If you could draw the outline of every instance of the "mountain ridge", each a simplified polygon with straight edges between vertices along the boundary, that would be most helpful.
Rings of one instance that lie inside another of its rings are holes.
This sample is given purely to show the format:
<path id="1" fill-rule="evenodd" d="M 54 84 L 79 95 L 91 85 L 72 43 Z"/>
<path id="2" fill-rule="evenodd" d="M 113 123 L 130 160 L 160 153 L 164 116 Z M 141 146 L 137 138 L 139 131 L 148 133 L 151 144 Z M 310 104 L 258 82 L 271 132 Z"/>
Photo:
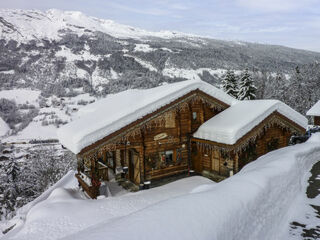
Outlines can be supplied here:
<path id="1" fill-rule="evenodd" d="M 278 74 L 282 75 L 280 85 L 290 87 L 291 79 L 297 66 L 303 71 L 309 71 L 309 65 L 320 63 L 320 53 L 286 47 L 278 45 L 267 45 L 255 43 L 219 40 L 169 31 L 152 32 L 107 20 L 90 17 L 78 11 L 64 11 L 52 9 L 45 12 L 38 10 L 20 10 L 0 9 L 0 89 L 23 88 L 32 88 L 41 90 L 43 96 L 67 96 L 80 94 L 72 89 L 83 88 L 82 92 L 98 95 L 118 92 L 131 88 L 147 88 L 157 86 L 163 82 L 173 82 L 185 79 L 202 79 L 216 86 L 220 86 L 221 80 L 227 69 L 233 69 L 239 74 L 248 67 L 255 80 L 258 90 L 258 98 L 281 98 L 282 93 L 272 87 L 277 84 L 275 77 Z M 312 96 L 309 105 L 314 101 Z M 320 96 L 317 92 L 316 97 Z"/>

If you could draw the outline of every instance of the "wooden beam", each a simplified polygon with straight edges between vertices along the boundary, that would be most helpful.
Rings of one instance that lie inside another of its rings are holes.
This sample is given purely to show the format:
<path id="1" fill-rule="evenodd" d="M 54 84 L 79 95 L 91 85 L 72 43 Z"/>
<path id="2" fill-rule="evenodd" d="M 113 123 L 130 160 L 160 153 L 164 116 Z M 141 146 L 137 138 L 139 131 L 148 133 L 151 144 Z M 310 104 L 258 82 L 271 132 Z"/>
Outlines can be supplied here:
<path id="1" fill-rule="evenodd" d="M 177 107 L 180 104 L 185 101 L 188 101 L 194 97 L 198 95 L 199 97 L 199 95 L 203 97 L 222 108 L 226 108 L 231 106 L 205 93 L 198 89 L 196 89 L 175 100 L 168 104 L 151 113 L 146 115 L 142 118 L 137 120 L 118 130 L 110 134 L 90 145 L 84 148 L 80 151 L 79 155 L 81 155 L 89 153 L 102 145 L 106 144 L 106 142 L 111 141 L 115 138 L 120 136 L 120 137 L 124 135 L 128 132 L 132 131 L 135 127 L 139 127 L 140 125 L 144 125 L 146 122 L 158 117 L 158 116 L 167 111 Z"/>

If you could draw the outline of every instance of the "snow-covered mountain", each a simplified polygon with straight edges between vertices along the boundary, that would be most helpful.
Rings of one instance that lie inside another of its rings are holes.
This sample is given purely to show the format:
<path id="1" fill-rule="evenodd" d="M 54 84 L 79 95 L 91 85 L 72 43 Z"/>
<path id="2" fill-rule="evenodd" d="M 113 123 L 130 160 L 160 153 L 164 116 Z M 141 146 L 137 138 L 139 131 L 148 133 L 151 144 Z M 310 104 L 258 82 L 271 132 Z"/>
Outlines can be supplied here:
<path id="1" fill-rule="evenodd" d="M 99 19 L 94 17 L 90 17 L 78 11 L 64 11 L 53 9 L 44 12 L 37 10 L 10 10 L 4 9 L 0 11 L 0 20 L 2 31 L 0 37 L 7 40 L 14 39 L 21 42 L 27 42 L 31 40 L 37 40 L 46 39 L 51 41 L 54 40 L 62 40 L 62 35 L 66 32 L 71 32 L 80 36 L 84 34 L 89 34 L 98 31 L 119 38 L 128 38 L 141 39 L 151 37 L 157 37 L 167 39 L 181 37 L 192 37 L 192 35 L 168 31 L 154 32 L 150 32 L 137 28 L 117 23 L 111 20 Z"/>
<path id="2" fill-rule="evenodd" d="M 299 104 L 305 107 L 311 106 L 320 95 L 320 88 L 314 87 L 318 84 L 320 53 L 289 48 L 280 46 L 259 44 L 235 41 L 222 41 L 188 34 L 166 31 L 152 32 L 85 15 L 80 12 L 49 10 L 45 12 L 34 10 L 16 10 L 0 9 L 0 102 L 0 115 L 15 132 L 23 133 L 21 137 L 41 137 L 55 138 L 55 129 L 52 125 L 58 126 L 70 120 L 75 112 L 83 105 L 92 101 L 98 96 L 117 92 L 131 88 L 145 88 L 154 87 L 164 82 L 172 82 L 184 79 L 201 79 L 217 86 L 227 69 L 234 69 L 238 76 L 245 68 L 249 68 L 258 87 L 257 98 L 278 98 L 295 108 L 296 101 L 290 92 L 282 89 L 293 87 L 290 81 L 297 66 L 309 71 L 304 80 L 306 84 L 297 86 L 313 90 L 307 104 Z M 30 101 L 26 99 L 19 100 L 11 98 L 20 91 L 9 92 L 15 89 L 21 89 L 27 93 L 20 96 L 37 93 L 36 100 Z M 36 136 L 34 129 L 39 129 L 40 126 L 45 127 L 41 134 Z M 308 91 L 300 91 L 304 96 Z M 279 81 L 277 73 L 282 75 Z M 301 113 L 305 110 L 297 108 Z M 32 128 L 25 129 L 26 125 Z M 14 99 L 16 103 L 9 102 Z"/>
<path id="3" fill-rule="evenodd" d="M 267 71 L 272 73 L 280 71 L 284 73 L 290 73 L 296 66 L 320 61 L 320 53 L 293 49 L 274 45 L 266 45 L 234 41 L 223 41 L 187 34 L 168 31 L 152 32 L 116 23 L 111 20 L 106 20 L 87 16 L 80 12 L 49 10 L 45 12 L 34 10 L 10 10 L 2 9 L 0 13 L 0 70 L 1 88 L 22 87 L 33 87 L 44 91 L 50 95 L 58 92 L 65 94 L 61 86 L 61 82 L 64 88 L 86 85 L 86 91 L 91 88 L 96 91 L 108 92 L 115 92 L 132 87 L 144 87 L 155 86 L 164 81 L 174 81 L 173 77 L 184 78 L 202 78 L 211 83 L 218 83 L 221 76 L 227 68 L 232 68 L 240 71 L 247 67 L 253 70 Z M 48 83 L 52 84 L 48 90 Z"/>

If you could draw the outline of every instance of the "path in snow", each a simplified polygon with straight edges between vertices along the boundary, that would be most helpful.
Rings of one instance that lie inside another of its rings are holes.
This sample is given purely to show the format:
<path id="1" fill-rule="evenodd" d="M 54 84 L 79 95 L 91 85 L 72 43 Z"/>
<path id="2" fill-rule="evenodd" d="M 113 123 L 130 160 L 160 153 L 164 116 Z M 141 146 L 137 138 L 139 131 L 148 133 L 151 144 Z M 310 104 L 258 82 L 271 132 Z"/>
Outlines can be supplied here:
<path id="1" fill-rule="evenodd" d="M 299 206 L 297 206 L 298 211 L 294 221 L 290 225 L 290 234 L 293 239 L 302 239 L 306 240 L 313 239 L 320 239 L 320 161 L 313 166 L 311 172 L 311 176 L 308 181 L 309 184 L 306 190 L 306 194 L 302 200 L 304 201 L 299 201 Z"/>

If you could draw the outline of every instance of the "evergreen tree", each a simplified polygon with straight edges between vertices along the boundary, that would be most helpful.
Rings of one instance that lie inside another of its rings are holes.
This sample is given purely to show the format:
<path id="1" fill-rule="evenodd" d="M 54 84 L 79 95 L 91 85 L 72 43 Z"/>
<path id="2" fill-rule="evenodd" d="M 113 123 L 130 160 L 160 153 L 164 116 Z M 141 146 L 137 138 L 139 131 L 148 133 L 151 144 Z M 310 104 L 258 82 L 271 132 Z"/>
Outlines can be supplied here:
<path id="1" fill-rule="evenodd" d="M 5 215 L 12 215 L 16 208 L 16 202 L 19 192 L 18 187 L 17 180 L 20 170 L 17 161 L 11 158 L 10 161 L 6 167 L 6 170 L 7 182 L 3 183 L 4 187 L 2 190 L 3 192 L 3 196 L 2 203 L 5 209 Z"/>
<path id="2" fill-rule="evenodd" d="M 238 93 L 237 86 L 237 80 L 233 70 L 228 70 L 223 80 L 222 81 L 222 88 L 225 92 L 233 97 L 237 98 Z"/>
<path id="3" fill-rule="evenodd" d="M 20 170 L 18 165 L 17 161 L 16 161 L 13 159 L 12 158 L 7 166 L 7 170 L 6 171 L 8 179 L 8 181 L 13 182 L 13 184 L 16 180 Z"/>
<path id="4" fill-rule="evenodd" d="M 257 88 L 255 86 L 252 78 L 248 71 L 248 69 L 247 68 L 243 74 L 242 75 L 239 84 L 238 100 L 252 100 L 256 98 L 256 92 Z"/>
<path id="5" fill-rule="evenodd" d="M 301 72 L 299 67 L 297 66 L 293 75 L 291 79 L 290 89 L 290 93 L 287 97 L 287 103 L 300 113 L 305 114 L 308 109 L 309 107 L 310 109 L 311 96 L 311 92 L 314 91 L 308 80 L 303 72 Z"/>

